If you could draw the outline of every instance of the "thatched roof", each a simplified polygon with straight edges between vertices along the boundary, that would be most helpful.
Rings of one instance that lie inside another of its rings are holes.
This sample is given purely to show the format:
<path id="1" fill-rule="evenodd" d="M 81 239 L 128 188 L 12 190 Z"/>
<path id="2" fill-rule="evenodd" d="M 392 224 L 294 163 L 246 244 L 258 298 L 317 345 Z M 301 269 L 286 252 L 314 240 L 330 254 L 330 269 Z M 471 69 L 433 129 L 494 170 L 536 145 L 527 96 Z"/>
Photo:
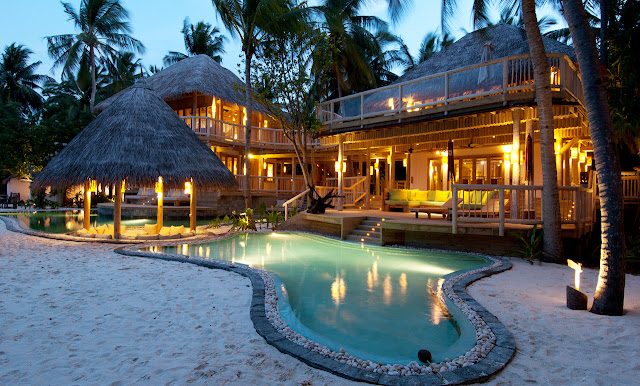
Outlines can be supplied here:
<path id="1" fill-rule="evenodd" d="M 184 59 L 141 81 L 143 82 L 164 100 L 169 100 L 192 94 L 194 92 L 209 95 L 242 106 L 246 106 L 246 101 L 242 89 L 245 85 L 243 81 L 231 71 L 223 67 L 207 55 L 202 54 Z M 95 108 L 99 113 L 112 103 L 117 94 L 99 103 Z M 264 112 L 262 107 L 254 103 L 254 109 Z"/>
<path id="2" fill-rule="evenodd" d="M 492 59 L 529 53 L 528 41 L 524 30 L 508 24 L 501 23 L 496 25 L 481 29 L 468 34 L 406 73 L 393 83 L 399 83 L 434 74 L 461 68 L 481 63 L 482 47 L 489 42 L 493 43 Z M 576 62 L 576 56 L 574 48 L 558 41 L 543 36 L 546 53 L 558 53 L 567 55 Z"/>
<path id="3" fill-rule="evenodd" d="M 216 155 L 207 147 L 163 100 L 151 90 L 141 85 L 134 85 L 118 94 L 109 107 L 85 128 L 47 164 L 44 170 L 36 175 L 33 185 L 36 189 L 48 186 L 63 187 L 82 184 L 88 179 L 93 179 L 102 184 L 114 184 L 123 179 L 130 185 L 152 187 L 161 175 L 167 188 L 183 188 L 185 182 L 192 179 L 199 189 L 225 189 L 238 187 L 234 176 Z"/>

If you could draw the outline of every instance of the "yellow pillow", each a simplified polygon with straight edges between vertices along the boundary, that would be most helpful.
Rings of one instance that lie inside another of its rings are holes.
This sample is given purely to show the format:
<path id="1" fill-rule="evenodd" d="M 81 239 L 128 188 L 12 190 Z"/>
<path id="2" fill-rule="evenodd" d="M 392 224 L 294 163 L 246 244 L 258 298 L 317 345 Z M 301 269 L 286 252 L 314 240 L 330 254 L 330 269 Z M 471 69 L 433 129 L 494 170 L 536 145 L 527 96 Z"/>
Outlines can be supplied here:
<path id="1" fill-rule="evenodd" d="M 400 190 L 393 189 L 389 190 L 389 200 L 400 201 L 407 201 L 407 191 L 405 190 Z"/>
<path id="2" fill-rule="evenodd" d="M 109 228 L 107 224 L 103 225 L 98 227 L 96 227 L 97 234 L 102 234 L 100 235 L 107 233 L 107 232 Z"/>
<path id="3" fill-rule="evenodd" d="M 149 235 L 153 235 L 158 233 L 158 228 L 157 230 L 158 225 L 156 224 L 145 224 L 144 227 L 144 232 Z"/>
<path id="4" fill-rule="evenodd" d="M 434 201 L 442 202 L 446 202 L 449 199 L 451 195 L 450 191 L 443 191 L 439 190 L 435 192 L 435 199 Z"/>
<path id="5" fill-rule="evenodd" d="M 414 191 L 414 200 L 417 201 L 428 201 L 428 193 L 430 192 L 426 191 L 425 191 L 418 190 Z"/>
<path id="6" fill-rule="evenodd" d="M 94 227 L 90 227 L 88 231 L 89 233 L 94 234 L 98 234 L 98 232 Z"/>
<path id="7" fill-rule="evenodd" d="M 170 235 L 170 228 L 168 227 L 164 227 L 164 226 L 160 229 L 159 233 L 160 235 L 165 236 Z"/>
<path id="8" fill-rule="evenodd" d="M 180 225 L 182 226 L 177 227 L 175 226 L 171 226 L 169 235 L 175 235 L 180 234 L 184 232 L 184 226 Z"/>

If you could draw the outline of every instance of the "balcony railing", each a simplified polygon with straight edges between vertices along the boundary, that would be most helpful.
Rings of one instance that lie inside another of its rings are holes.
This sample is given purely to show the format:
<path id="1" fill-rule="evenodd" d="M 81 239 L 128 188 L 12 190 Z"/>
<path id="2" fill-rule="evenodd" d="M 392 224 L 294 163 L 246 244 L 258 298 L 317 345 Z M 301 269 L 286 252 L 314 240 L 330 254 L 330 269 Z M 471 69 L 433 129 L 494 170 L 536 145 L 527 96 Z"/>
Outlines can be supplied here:
<path id="1" fill-rule="evenodd" d="M 250 176 L 250 184 L 252 193 L 267 193 L 274 194 L 277 196 L 288 196 L 297 194 L 306 189 L 306 185 L 303 177 L 277 177 L 255 176 Z M 236 174 L 235 176 L 241 190 L 245 190 L 245 176 Z"/>
<path id="2" fill-rule="evenodd" d="M 508 94 L 534 90 L 533 66 L 529 55 L 518 55 L 499 59 L 437 74 L 427 76 L 395 85 L 383 87 L 321 103 L 317 110 L 318 119 L 324 124 L 341 123 L 375 117 L 389 116 L 392 121 L 394 115 L 408 112 L 413 112 L 437 106 L 452 105 L 461 101 L 479 99 L 490 96 L 503 95 L 506 100 Z M 583 102 L 581 78 L 576 68 L 566 55 L 556 54 L 548 54 L 548 60 L 551 71 L 551 86 L 553 91 L 564 91 L 578 101 Z"/>
<path id="3" fill-rule="evenodd" d="M 452 214 L 452 233 L 457 233 L 459 222 L 490 223 L 499 223 L 499 236 L 504 236 L 506 224 L 534 225 L 543 223 L 542 208 L 542 186 L 512 185 L 501 185 L 453 184 L 452 189 L 452 196 L 463 198 L 459 206 L 453 205 Z M 575 186 L 560 186 L 559 191 L 559 207 L 562 225 L 567 224 L 580 235 L 589 230 L 594 221 L 593 215 L 597 198 L 593 189 Z"/>
<path id="4" fill-rule="evenodd" d="M 343 207 L 355 207 L 361 200 L 365 199 L 367 187 L 365 185 L 366 181 L 366 177 L 356 176 L 358 177 L 344 177 L 343 180 L 344 185 L 342 194 L 343 196 Z M 316 191 L 321 197 L 333 190 L 335 194 L 338 194 L 338 187 L 337 178 L 328 178 L 326 181 L 324 186 L 316 186 Z M 337 206 L 337 200 L 335 197 L 332 201 L 332 205 Z"/>
<path id="5" fill-rule="evenodd" d="M 232 143 L 244 144 L 245 140 L 245 126 L 240 124 L 231 123 L 210 117 L 194 116 L 182 116 L 181 118 L 197 135 L 206 137 L 215 140 L 224 141 Z M 294 147 L 286 137 L 282 129 L 256 127 L 252 127 L 251 132 L 251 141 L 252 145 L 260 146 L 279 147 Z M 318 140 L 309 139 L 308 144 L 316 144 Z"/>

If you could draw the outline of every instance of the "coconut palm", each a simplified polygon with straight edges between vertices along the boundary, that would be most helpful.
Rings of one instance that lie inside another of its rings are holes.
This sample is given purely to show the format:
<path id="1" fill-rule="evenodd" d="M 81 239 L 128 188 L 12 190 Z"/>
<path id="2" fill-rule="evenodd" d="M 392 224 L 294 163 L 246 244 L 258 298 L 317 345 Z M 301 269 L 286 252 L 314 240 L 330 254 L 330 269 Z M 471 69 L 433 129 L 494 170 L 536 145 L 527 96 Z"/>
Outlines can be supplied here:
<path id="1" fill-rule="evenodd" d="M 108 73 L 109 87 L 109 94 L 113 95 L 135 83 L 136 80 L 144 76 L 144 69 L 142 66 L 140 58 L 136 58 L 134 53 L 130 52 L 114 53 L 108 60 L 104 61 L 104 65 Z"/>
<path id="2" fill-rule="evenodd" d="M 248 157 L 250 149 L 252 112 L 253 112 L 253 92 L 251 82 L 251 64 L 258 47 L 271 35 L 284 33 L 298 29 L 303 29 L 306 24 L 304 18 L 305 12 L 302 8 L 296 7 L 296 3 L 292 0 L 212 0 L 212 4 L 225 27 L 232 36 L 241 40 L 245 63 L 246 103 L 245 150 L 245 203 L 248 208 L 252 206 L 250 183 L 250 158 Z"/>
<path id="3" fill-rule="evenodd" d="M 43 98 L 36 90 L 39 89 L 44 82 L 51 79 L 47 76 L 34 73 L 41 62 L 39 61 L 29 64 L 29 57 L 33 52 L 22 45 L 17 45 L 13 43 L 7 46 L 2 54 L 0 65 L 0 98 L 9 101 L 17 102 L 31 109 L 37 109 L 42 106 Z"/>
<path id="4" fill-rule="evenodd" d="M 184 36 L 185 46 L 187 53 L 171 51 L 163 58 L 164 65 L 168 66 L 188 57 L 203 54 L 207 55 L 219 63 L 223 62 L 220 54 L 226 53 L 224 49 L 225 37 L 220 34 L 220 30 L 216 27 L 212 27 L 211 24 L 200 21 L 195 26 L 189 22 L 189 18 L 185 18 L 181 32 Z"/>
<path id="5" fill-rule="evenodd" d="M 608 315 L 622 315 L 624 299 L 625 275 L 625 243 L 623 213 L 623 198 L 620 161 L 616 147 L 613 127 L 602 76 L 599 54 L 584 5 L 581 0 L 563 0 L 564 14 L 568 23 L 581 71 L 585 105 L 594 151 L 601 209 L 601 247 L 599 276 L 591 312 Z"/>
<path id="6" fill-rule="evenodd" d="M 144 53 L 144 47 L 141 42 L 127 34 L 131 32 L 131 28 L 127 20 L 129 16 L 128 11 L 120 4 L 119 0 L 81 0 L 79 11 L 77 13 L 70 3 L 62 3 L 64 10 L 79 31 L 77 34 L 66 34 L 47 37 L 49 55 L 55 60 L 53 68 L 63 67 L 63 78 L 68 76 L 79 67 L 82 61 L 89 63 L 92 82 L 92 88 L 90 102 L 90 107 L 93 112 L 97 87 L 96 82 L 96 67 L 99 59 L 105 60 L 116 51 L 116 48 L 131 50 L 138 53 Z"/>
<path id="7" fill-rule="evenodd" d="M 422 41 L 417 56 L 413 57 L 405 43 L 399 37 L 397 41 L 399 48 L 390 52 L 393 62 L 403 67 L 405 72 L 413 68 L 417 65 L 425 61 L 438 52 L 447 47 L 455 41 L 449 34 L 440 34 L 435 31 L 427 32 Z"/>

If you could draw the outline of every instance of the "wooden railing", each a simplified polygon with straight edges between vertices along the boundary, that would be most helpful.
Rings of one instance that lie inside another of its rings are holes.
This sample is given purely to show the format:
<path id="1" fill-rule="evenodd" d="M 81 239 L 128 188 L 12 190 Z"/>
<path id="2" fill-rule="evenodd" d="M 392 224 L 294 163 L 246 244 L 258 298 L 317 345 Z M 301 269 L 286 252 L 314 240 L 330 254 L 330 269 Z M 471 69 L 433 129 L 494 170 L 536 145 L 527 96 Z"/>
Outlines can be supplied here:
<path id="1" fill-rule="evenodd" d="M 413 112 L 436 106 L 447 105 L 464 100 L 478 99 L 488 96 L 513 93 L 534 90 L 533 67 L 529 55 L 519 55 L 499 59 L 462 68 L 419 78 L 398 84 L 379 88 L 321 103 L 317 110 L 318 119 L 324 124 L 338 123 L 380 116 L 391 116 L 406 112 Z M 567 56 L 560 54 L 547 54 L 551 73 L 551 86 L 554 91 L 566 91 L 581 103 L 583 98 L 580 74 Z"/>
<path id="2" fill-rule="evenodd" d="M 633 172 L 623 172 L 621 177 L 622 181 L 624 201 L 628 203 L 636 203 L 640 204 L 640 174 Z"/>
<path id="3" fill-rule="evenodd" d="M 301 199 L 306 195 L 309 193 L 310 189 L 308 189 L 304 191 L 295 196 L 288 200 L 283 203 L 285 220 L 286 222 L 288 219 L 288 209 L 289 205 L 293 205 L 295 202 L 297 205 L 297 201 Z"/>
<path id="4" fill-rule="evenodd" d="M 452 189 L 452 196 L 461 199 L 460 205 L 453 205 L 451 216 L 452 226 L 452 233 L 458 233 L 458 222 L 491 223 L 498 223 L 500 237 L 505 235 L 505 224 L 537 225 L 543 223 L 542 208 L 542 186 L 512 185 L 501 185 L 453 184 Z M 575 186 L 560 186 L 559 191 L 560 198 L 559 207 L 562 224 L 571 224 L 580 236 L 590 230 L 594 221 L 595 198 L 593 189 Z"/>
<path id="5" fill-rule="evenodd" d="M 235 143 L 244 143 L 246 129 L 244 125 L 232 123 L 209 117 L 195 116 L 182 116 L 181 119 L 198 135 L 214 139 Z M 294 147 L 285 135 L 282 129 L 256 127 L 252 127 L 251 132 L 251 139 L 252 145 L 273 146 L 287 146 Z M 316 144 L 317 140 L 309 138 L 308 144 Z"/>
<path id="6" fill-rule="evenodd" d="M 307 188 L 303 177 L 277 177 L 255 176 L 250 176 L 250 185 L 252 193 L 272 193 L 277 196 L 282 195 L 286 195 L 297 194 Z M 245 176 L 236 174 L 235 176 L 241 190 L 245 190 Z"/>
<path id="7" fill-rule="evenodd" d="M 355 207 L 357 203 L 366 198 L 366 177 L 344 177 L 343 180 L 343 207 Z M 325 186 L 316 186 L 316 192 L 321 196 L 326 195 L 329 191 L 333 189 L 335 194 L 338 194 L 337 178 L 330 178 L 325 181 Z M 335 197 L 332 202 L 333 206 L 337 205 L 337 200 Z"/>

